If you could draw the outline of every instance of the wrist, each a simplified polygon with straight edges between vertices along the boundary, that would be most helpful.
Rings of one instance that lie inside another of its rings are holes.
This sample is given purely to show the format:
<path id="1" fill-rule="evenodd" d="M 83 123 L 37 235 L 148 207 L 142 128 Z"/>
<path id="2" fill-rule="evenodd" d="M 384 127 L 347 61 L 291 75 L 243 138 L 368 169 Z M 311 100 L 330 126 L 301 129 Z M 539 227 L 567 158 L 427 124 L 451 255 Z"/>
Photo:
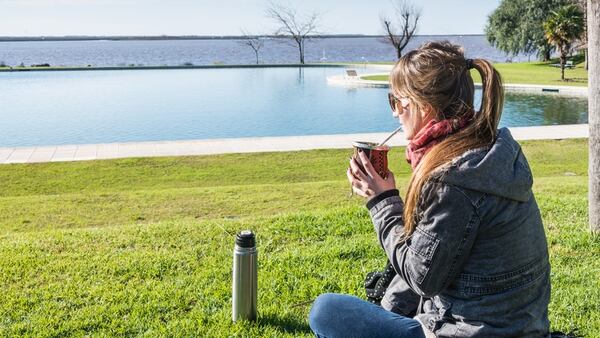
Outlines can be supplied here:
<path id="1" fill-rule="evenodd" d="M 367 200 L 367 204 L 366 205 L 369 210 L 381 201 L 387 198 L 394 196 L 399 196 L 399 190 L 394 188 L 395 189 L 390 189 L 386 190 L 374 195 L 370 198 Z"/>

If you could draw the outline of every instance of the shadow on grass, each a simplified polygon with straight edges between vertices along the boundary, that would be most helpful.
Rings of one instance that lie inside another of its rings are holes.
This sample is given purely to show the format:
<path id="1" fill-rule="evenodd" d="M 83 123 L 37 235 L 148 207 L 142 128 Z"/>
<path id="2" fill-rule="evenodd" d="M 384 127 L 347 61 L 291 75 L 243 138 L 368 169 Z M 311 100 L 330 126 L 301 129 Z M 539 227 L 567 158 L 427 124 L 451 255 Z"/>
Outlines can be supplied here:
<path id="1" fill-rule="evenodd" d="M 565 80 L 561 82 L 574 82 L 583 83 L 588 81 L 587 79 L 583 78 L 565 78 Z M 558 81 L 562 81 L 559 79 L 555 80 Z"/>
<path id="2" fill-rule="evenodd" d="M 579 335 L 577 328 L 576 330 L 568 333 L 564 333 L 559 331 L 555 331 L 551 333 L 550 338 L 581 338 L 584 336 Z"/>
<path id="3" fill-rule="evenodd" d="M 583 54 L 579 54 L 575 55 L 566 57 L 568 61 L 573 61 L 574 65 L 578 65 L 585 62 L 585 58 Z M 541 66 L 541 67 L 550 65 L 551 64 L 556 64 L 560 63 L 560 58 L 556 57 L 557 58 L 551 58 L 550 60 L 546 61 L 539 61 L 533 66 Z"/>
<path id="4" fill-rule="evenodd" d="M 291 316 L 284 315 L 270 314 L 263 314 L 260 318 L 258 324 L 260 326 L 264 326 L 266 325 L 276 327 L 280 330 L 287 333 L 295 334 L 306 333 L 306 334 L 311 333 L 310 328 L 306 320 L 299 321 L 298 319 Z"/>

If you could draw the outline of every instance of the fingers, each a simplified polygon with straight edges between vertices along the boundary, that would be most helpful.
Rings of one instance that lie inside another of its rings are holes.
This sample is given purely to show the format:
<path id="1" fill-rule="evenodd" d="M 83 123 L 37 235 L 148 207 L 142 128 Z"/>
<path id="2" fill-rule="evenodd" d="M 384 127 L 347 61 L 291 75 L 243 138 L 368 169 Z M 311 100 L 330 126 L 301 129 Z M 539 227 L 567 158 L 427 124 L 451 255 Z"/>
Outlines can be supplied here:
<path id="1" fill-rule="evenodd" d="M 353 186 L 352 185 L 352 189 L 354 193 L 362 197 L 367 197 L 361 190 Z"/>
<path id="2" fill-rule="evenodd" d="M 353 186 L 353 182 L 357 179 L 356 178 L 352 173 L 350 168 L 348 168 L 346 173 L 347 175 L 348 180 Z"/>
<path id="3" fill-rule="evenodd" d="M 368 178 L 365 173 L 361 170 L 357 162 L 357 161 L 353 156 L 350 161 L 350 168 L 353 175 L 357 178 L 363 181 L 367 180 Z"/>
<path id="4" fill-rule="evenodd" d="M 370 197 L 374 195 L 374 194 L 373 190 L 369 189 L 360 188 L 353 186 L 352 188 L 355 193 L 360 196 L 365 197 Z"/>
<path id="5" fill-rule="evenodd" d="M 358 188 L 360 185 L 359 181 L 352 173 L 350 168 L 348 168 L 346 173 L 347 175 L 348 181 L 350 182 L 353 192 L 360 196 L 361 196 L 365 197 L 362 191 Z"/>
<path id="6" fill-rule="evenodd" d="M 369 177 L 374 178 L 379 177 L 379 175 L 373 167 L 370 161 L 367 157 L 365 153 L 366 152 L 361 151 L 360 153 L 359 151 L 359 157 L 361 161 L 366 173 Z"/>
<path id="7" fill-rule="evenodd" d="M 369 189 L 365 190 L 362 190 L 358 188 L 354 187 L 353 186 L 353 191 L 358 195 L 362 197 L 370 197 L 374 195 L 373 191 Z"/>
<path id="8" fill-rule="evenodd" d="M 352 189 L 355 193 L 363 197 L 368 197 L 374 194 L 373 190 L 369 188 L 369 186 L 366 182 L 362 181 L 354 176 L 352 173 L 350 168 L 348 168 L 346 173 L 349 181 L 351 183 Z"/>
<path id="9" fill-rule="evenodd" d="M 347 171 L 347 175 L 348 179 L 352 186 L 358 188 L 362 190 L 362 188 L 364 185 L 362 181 L 355 176 L 353 174 L 350 168 L 348 168 Z"/>

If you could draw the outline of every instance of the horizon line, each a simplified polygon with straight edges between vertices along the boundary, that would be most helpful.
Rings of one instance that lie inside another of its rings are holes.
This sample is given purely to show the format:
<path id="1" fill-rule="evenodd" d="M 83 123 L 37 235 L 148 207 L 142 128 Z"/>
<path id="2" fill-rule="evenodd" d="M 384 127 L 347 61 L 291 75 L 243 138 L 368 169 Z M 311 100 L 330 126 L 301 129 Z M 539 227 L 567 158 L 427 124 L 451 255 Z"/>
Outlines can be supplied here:
<path id="1" fill-rule="evenodd" d="M 246 36 L 242 35 L 51 35 L 47 36 L 43 35 L 25 36 L 0 36 L 0 42 L 13 42 L 36 41 L 66 41 L 105 40 L 189 40 L 228 39 L 265 38 L 289 38 L 289 35 L 273 35 L 266 34 L 262 35 L 250 35 Z M 311 35 L 307 38 L 374 38 L 386 37 L 386 35 L 376 34 L 318 34 Z M 414 37 L 441 36 L 483 36 L 486 34 L 465 33 L 467 34 L 415 34 Z"/>

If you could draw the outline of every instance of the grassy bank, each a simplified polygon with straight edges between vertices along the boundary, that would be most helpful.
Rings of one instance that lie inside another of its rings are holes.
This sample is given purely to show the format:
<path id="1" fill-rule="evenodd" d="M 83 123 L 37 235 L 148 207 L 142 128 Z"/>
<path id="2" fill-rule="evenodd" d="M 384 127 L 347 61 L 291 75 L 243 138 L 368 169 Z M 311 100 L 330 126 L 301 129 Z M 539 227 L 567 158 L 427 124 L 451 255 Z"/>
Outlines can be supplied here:
<path id="1" fill-rule="evenodd" d="M 383 265 L 384 261 L 361 198 L 348 197 L 349 190 L 344 174 L 350 150 L 317 150 L 313 151 L 165 158 L 154 158 L 0 166 L 0 281 L 3 293 L 0 303 L 0 336 L 131 335 L 168 336 L 311 336 L 306 322 L 309 305 L 302 304 L 323 292 L 342 292 L 363 296 L 361 287 L 364 274 Z M 553 294 L 550 312 L 553 329 L 594 336 L 600 329 L 600 240 L 587 232 L 587 144 L 585 140 L 526 142 L 523 147 L 535 174 L 535 191 L 547 229 L 552 265 Z M 260 253 L 259 294 L 260 320 L 256 323 L 232 324 L 230 320 L 231 254 L 234 232 L 249 227 L 257 232 Z M 391 164 L 401 188 L 406 186 L 409 170 L 403 159 L 403 148 L 394 148 L 391 153 Z"/>
<path id="2" fill-rule="evenodd" d="M 574 69 L 565 69 L 565 78 L 569 81 L 560 81 L 560 68 L 550 66 L 550 64 L 557 63 L 557 59 L 549 62 L 533 62 L 511 63 L 495 63 L 494 65 L 500 73 L 505 83 L 518 84 L 564 85 L 569 86 L 587 86 L 587 82 L 588 76 L 583 63 L 578 63 Z M 378 75 L 376 76 L 366 76 L 362 78 L 366 80 L 383 81 L 388 81 L 388 75 Z M 471 74 L 475 82 L 481 82 L 481 78 L 476 70 L 471 70 Z"/>

